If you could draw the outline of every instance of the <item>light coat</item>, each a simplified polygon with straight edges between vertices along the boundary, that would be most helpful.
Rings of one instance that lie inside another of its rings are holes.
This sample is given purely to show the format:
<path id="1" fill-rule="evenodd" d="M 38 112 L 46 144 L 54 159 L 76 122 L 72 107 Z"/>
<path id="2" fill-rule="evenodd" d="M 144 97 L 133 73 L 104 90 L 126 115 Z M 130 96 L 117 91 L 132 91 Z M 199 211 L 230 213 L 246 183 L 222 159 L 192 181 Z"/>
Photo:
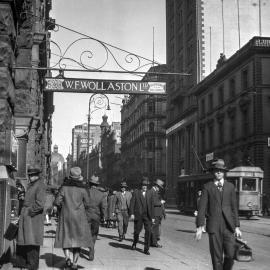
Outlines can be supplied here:
<path id="1" fill-rule="evenodd" d="M 84 247 L 88 247 L 92 245 L 92 238 L 90 228 L 88 224 L 86 212 L 85 208 L 89 203 L 89 197 L 87 193 L 86 188 L 78 186 L 65 186 L 65 183 L 61 188 L 55 200 L 54 204 L 61 208 L 59 220 L 56 232 L 55 245 L 56 248 L 69 248 Z"/>
<path id="2" fill-rule="evenodd" d="M 27 190 L 25 194 L 25 198 L 23 206 L 21 212 L 19 222 L 19 227 L 17 241 L 17 245 L 31 245 L 40 246 L 43 244 L 44 222 L 44 207 L 46 199 L 46 187 L 42 179 L 37 180 L 37 181 L 30 183 Z"/>
<path id="3" fill-rule="evenodd" d="M 123 198 L 122 192 L 117 192 L 116 194 L 115 207 L 114 211 L 115 213 L 119 213 L 120 212 L 122 208 Z M 129 212 L 130 205 L 130 201 L 132 196 L 131 192 L 127 191 L 125 191 L 125 196 L 127 200 L 127 209 Z"/>

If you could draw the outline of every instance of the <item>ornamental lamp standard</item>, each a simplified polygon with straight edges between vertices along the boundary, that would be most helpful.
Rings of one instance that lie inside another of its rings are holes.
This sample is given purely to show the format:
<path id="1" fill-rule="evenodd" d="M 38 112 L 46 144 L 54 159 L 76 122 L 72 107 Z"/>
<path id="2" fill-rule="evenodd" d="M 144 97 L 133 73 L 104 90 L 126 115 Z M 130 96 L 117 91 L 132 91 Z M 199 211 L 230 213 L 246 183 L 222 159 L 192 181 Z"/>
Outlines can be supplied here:
<path id="1" fill-rule="evenodd" d="M 91 95 L 89 99 L 88 112 L 88 120 L 87 139 L 87 170 L 86 174 L 87 180 L 88 182 L 89 176 L 89 153 L 90 135 L 90 124 L 91 114 L 95 111 L 101 109 L 106 108 L 106 110 L 110 110 L 110 104 L 109 99 L 107 96 L 107 95 L 100 93 L 96 93 L 92 95 Z M 95 110 L 91 111 L 91 106 L 92 102 L 94 104 Z M 104 97 L 106 99 L 107 103 L 104 101 Z"/>

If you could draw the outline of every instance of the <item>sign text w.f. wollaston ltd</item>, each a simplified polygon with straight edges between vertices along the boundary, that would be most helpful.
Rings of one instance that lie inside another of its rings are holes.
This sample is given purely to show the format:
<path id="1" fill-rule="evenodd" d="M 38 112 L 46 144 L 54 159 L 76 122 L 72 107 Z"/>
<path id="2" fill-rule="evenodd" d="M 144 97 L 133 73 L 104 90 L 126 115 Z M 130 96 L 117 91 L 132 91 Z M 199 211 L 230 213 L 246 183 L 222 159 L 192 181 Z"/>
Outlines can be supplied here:
<path id="1" fill-rule="evenodd" d="M 91 80 L 85 79 L 63 78 L 45 78 L 45 91 L 60 92 L 65 92 L 88 93 L 97 93 L 97 92 L 109 94 L 166 94 L 166 82 L 155 82 L 137 81 L 115 80 Z"/>

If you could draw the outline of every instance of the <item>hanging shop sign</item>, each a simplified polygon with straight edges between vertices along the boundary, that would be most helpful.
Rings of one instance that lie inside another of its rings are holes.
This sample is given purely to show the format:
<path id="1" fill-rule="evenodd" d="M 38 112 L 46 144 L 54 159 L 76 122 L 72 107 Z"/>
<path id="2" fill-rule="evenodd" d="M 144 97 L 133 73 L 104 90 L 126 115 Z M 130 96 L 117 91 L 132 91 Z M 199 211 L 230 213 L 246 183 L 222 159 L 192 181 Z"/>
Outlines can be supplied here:
<path id="1" fill-rule="evenodd" d="M 73 78 L 45 78 L 45 91 L 56 92 L 64 92 L 87 93 L 93 93 L 114 94 L 156 94 L 166 94 L 166 82 L 155 82 L 137 81 L 115 80 L 93 80 Z"/>

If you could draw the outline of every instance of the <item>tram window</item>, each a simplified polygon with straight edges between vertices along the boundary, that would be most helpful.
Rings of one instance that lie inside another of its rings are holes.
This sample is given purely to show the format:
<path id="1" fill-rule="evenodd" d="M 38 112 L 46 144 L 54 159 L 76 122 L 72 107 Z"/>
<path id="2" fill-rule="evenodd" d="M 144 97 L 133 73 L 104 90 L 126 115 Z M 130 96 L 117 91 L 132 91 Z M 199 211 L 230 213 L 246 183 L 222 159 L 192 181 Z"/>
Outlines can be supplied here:
<path id="1" fill-rule="evenodd" d="M 256 189 L 256 178 L 243 178 L 242 183 L 242 190 L 245 191 L 255 191 Z"/>
<path id="2" fill-rule="evenodd" d="M 227 179 L 227 181 L 233 184 L 235 188 L 235 191 L 239 191 L 239 179 L 237 178 L 229 178 L 231 179 Z"/>

